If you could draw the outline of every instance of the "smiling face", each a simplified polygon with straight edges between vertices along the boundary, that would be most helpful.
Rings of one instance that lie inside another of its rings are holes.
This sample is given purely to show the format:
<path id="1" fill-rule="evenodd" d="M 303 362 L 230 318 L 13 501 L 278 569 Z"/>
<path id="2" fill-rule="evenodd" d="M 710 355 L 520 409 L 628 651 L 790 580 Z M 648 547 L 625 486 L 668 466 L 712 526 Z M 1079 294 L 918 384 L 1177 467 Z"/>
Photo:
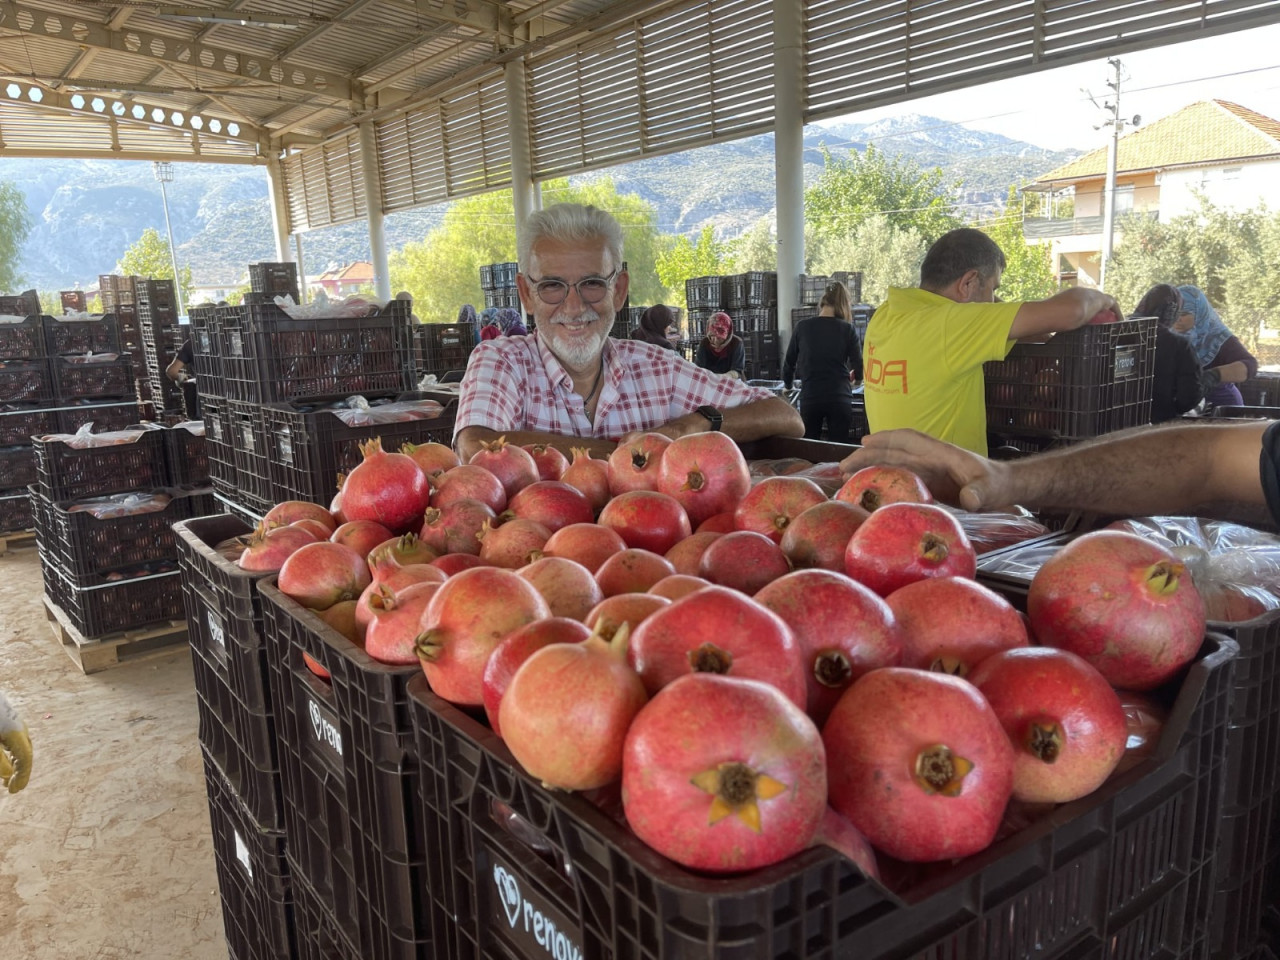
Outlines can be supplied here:
<path id="1" fill-rule="evenodd" d="M 616 314 L 626 297 L 628 279 L 626 273 L 619 273 L 610 286 L 610 292 L 599 303 L 584 303 L 573 284 L 589 277 L 608 277 L 615 267 L 602 241 L 595 239 L 565 242 L 544 238 L 535 245 L 525 272 L 517 275 L 517 284 L 524 308 L 534 315 L 538 333 L 551 351 L 571 373 L 582 374 L 594 368 L 615 320 Z M 537 281 L 559 280 L 571 285 L 564 300 L 556 305 L 544 302 L 535 289 Z"/>

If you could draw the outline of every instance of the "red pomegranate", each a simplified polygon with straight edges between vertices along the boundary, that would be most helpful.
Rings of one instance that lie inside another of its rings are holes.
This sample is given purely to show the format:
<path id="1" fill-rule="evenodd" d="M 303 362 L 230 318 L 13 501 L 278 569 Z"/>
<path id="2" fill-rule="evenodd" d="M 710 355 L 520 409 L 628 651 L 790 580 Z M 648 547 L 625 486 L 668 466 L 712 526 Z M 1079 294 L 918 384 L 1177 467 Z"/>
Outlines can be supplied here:
<path id="1" fill-rule="evenodd" d="M 498 517 L 486 503 L 470 498 L 462 498 L 450 502 L 442 507 L 428 507 L 424 513 L 423 525 L 419 535 L 422 542 L 440 554 L 453 553 L 464 553 L 478 555 L 480 551 L 480 533 L 486 523 L 493 524 Z"/>
<path id="2" fill-rule="evenodd" d="M 853 535 L 869 514 L 857 505 L 838 500 L 829 500 L 806 509 L 789 524 L 780 541 L 781 548 L 796 569 L 818 568 L 845 573 L 845 551 Z"/>
<path id="3" fill-rule="evenodd" d="M 583 493 L 592 504 L 594 510 L 598 513 L 610 499 L 607 461 L 593 459 L 585 448 L 572 448 L 572 461 L 563 473 L 560 479 Z"/>
<path id="4" fill-rule="evenodd" d="M 670 605 L 671 600 L 649 593 L 623 593 L 604 599 L 591 610 L 584 619 L 585 626 L 609 638 L 624 624 L 628 624 L 632 631 L 653 613 Z"/>
<path id="5" fill-rule="evenodd" d="M 311 518 L 305 518 L 295 521 L 288 525 L 296 529 L 301 529 L 309 533 L 317 540 L 329 540 L 334 528 L 319 521 Z"/>
<path id="6" fill-rule="evenodd" d="M 901 502 L 879 507 L 859 527 L 849 542 L 845 555 L 845 572 L 884 597 L 910 582 L 930 577 L 962 576 L 972 578 L 976 571 L 976 554 L 955 517 L 940 507 L 927 504 Z"/>
<path id="7" fill-rule="evenodd" d="M 717 513 L 732 513 L 750 488 L 750 473 L 744 457 L 734 441 L 722 432 L 705 432 L 685 436 L 673 441 L 662 456 L 659 473 L 658 491 L 673 497 L 684 507 L 691 523 L 696 526 Z"/>
<path id="8" fill-rule="evenodd" d="M 539 479 L 546 481 L 559 481 L 569 464 L 568 458 L 558 449 L 546 444 L 528 444 L 521 447 L 531 455 L 538 470 Z"/>
<path id="9" fill-rule="evenodd" d="M 911 471 L 901 467 L 885 466 L 870 466 L 853 473 L 837 493 L 836 499 L 856 504 L 868 511 L 874 511 L 881 506 L 893 503 L 906 502 L 931 504 L 935 500 L 920 477 Z"/>
<path id="10" fill-rule="evenodd" d="M 790 628 L 775 613 L 736 591 L 724 587 L 712 586 L 688 595 L 653 614 L 638 626 L 631 640 L 631 660 L 651 695 L 681 675 L 695 672 L 718 673 L 764 681 L 778 688 L 802 710 L 806 702 L 806 683 L 800 649 Z"/>
<path id="11" fill-rule="evenodd" d="M 545 556 L 519 569 L 517 573 L 537 589 L 547 603 L 553 617 L 563 617 L 581 621 L 604 598 L 600 587 L 590 571 L 577 562 L 563 558 Z"/>
<path id="12" fill-rule="evenodd" d="M 421 620 L 422 631 L 415 648 L 432 691 L 454 704 L 477 706 L 483 704 L 482 679 L 485 664 L 493 650 L 506 636 L 528 623 L 549 617 L 549 608 L 535 588 L 512 571 L 486 565 L 462 571 L 451 576 L 434 594 Z"/>
<path id="13" fill-rule="evenodd" d="M 358 601 L 347 600 L 338 602 L 323 610 L 315 611 L 318 617 L 355 645 L 363 647 L 363 631 L 357 626 L 355 616 Z M 320 676 L 327 680 L 329 676 L 328 672 L 311 658 L 304 654 L 304 660 L 309 660 L 313 668 L 317 667 L 324 672 Z"/>
<path id="14" fill-rule="evenodd" d="M 648 592 L 651 595 L 663 597 L 673 601 L 695 591 L 711 585 L 711 582 L 701 577 L 677 573 L 664 578 L 652 586 Z"/>
<path id="15" fill-rule="evenodd" d="M 627 822 L 638 837 L 665 856 L 689 868 L 716 873 L 750 870 L 782 861 L 812 845 L 826 808 L 827 774 L 822 739 L 811 720 L 775 688 L 753 680 L 709 674 L 682 676 L 660 692 L 636 715 L 626 736 L 622 767 L 622 796 Z"/>
<path id="16" fill-rule="evenodd" d="M 692 534 L 679 541 L 663 555 L 674 566 L 677 572 L 693 576 L 699 576 L 702 555 L 710 544 L 725 534 L 706 531 Z"/>
<path id="17" fill-rule="evenodd" d="M 737 530 L 734 511 L 730 511 L 713 515 L 695 526 L 695 533 L 729 533 Z"/>
<path id="18" fill-rule="evenodd" d="M 423 583 L 442 584 L 447 578 L 446 572 L 431 564 L 415 564 L 404 567 L 381 563 L 373 572 L 374 578 L 361 594 L 357 602 L 354 617 L 360 636 L 363 637 L 370 623 L 378 611 L 382 610 L 394 593 L 416 584 Z"/>
<path id="19" fill-rule="evenodd" d="M 659 555 L 664 554 L 678 542 L 691 534 L 690 521 L 682 506 L 672 497 L 655 491 L 634 490 L 616 496 L 605 505 L 599 516 L 598 524 L 615 530 L 630 547 L 648 550 Z"/>
<path id="20" fill-rule="evenodd" d="M 366 559 L 343 545 L 326 541 L 308 543 L 287 558 L 279 573 L 278 588 L 301 605 L 314 610 L 322 610 L 344 600 L 356 600 L 372 580 Z"/>
<path id="21" fill-rule="evenodd" d="M 494 440 L 482 442 L 481 447 L 468 461 L 469 465 L 482 467 L 492 473 L 501 482 L 508 500 L 520 490 L 539 479 L 538 469 L 531 455 L 519 446 L 507 442 L 504 435 Z"/>
<path id="22" fill-rule="evenodd" d="M 436 442 L 416 444 L 406 442 L 402 445 L 399 452 L 414 460 L 429 478 L 458 466 L 460 462 L 454 451 L 447 445 Z"/>
<path id="23" fill-rule="evenodd" d="M 1027 609 L 1038 642 L 1074 652 L 1096 667 L 1113 686 L 1147 691 L 1169 679 L 1196 656 L 1205 632 L 1204 604 L 1198 590 L 1179 562 L 1164 548 L 1133 534 L 1104 530 L 1086 534 L 1066 544 L 1038 570 L 1028 590 Z"/>
<path id="24" fill-rule="evenodd" d="M 673 566 L 661 556 L 642 549 L 629 548 L 611 556 L 600 566 L 595 575 L 605 597 L 628 593 L 644 593 L 659 580 L 676 572 Z"/>
<path id="25" fill-rule="evenodd" d="M 537 650 L 555 643 L 579 643 L 591 636 L 591 631 L 580 622 L 563 617 L 552 616 L 526 625 L 509 634 L 495 649 L 486 664 L 482 679 L 485 714 L 495 734 L 502 735 L 499 719 L 499 709 L 502 698 L 518 668 Z"/>
<path id="26" fill-rule="evenodd" d="M 995 714 L 977 689 L 959 677 L 891 666 L 865 674 L 839 700 L 822 730 L 828 758 L 830 805 L 849 819 L 879 851 L 908 862 L 926 862 L 967 856 L 986 848 L 994 838 L 1012 791 L 1013 750 Z"/>
<path id="27" fill-rule="evenodd" d="M 431 505 L 441 510 L 451 503 L 463 499 L 479 500 L 497 514 L 506 508 L 508 498 L 501 481 L 486 469 L 479 466 L 464 464 L 447 471 L 432 480 L 433 492 L 431 498 Z"/>
<path id="28" fill-rule="evenodd" d="M 294 524 L 301 520 L 311 520 L 321 523 L 331 534 L 337 525 L 331 513 L 320 505 L 301 500 L 290 500 L 276 504 L 262 518 L 268 530 L 275 526 L 285 526 Z"/>
<path id="29" fill-rule="evenodd" d="M 1029 640 L 1021 614 L 999 594 L 967 578 L 944 577 L 917 581 L 900 588 L 885 598 L 900 626 L 903 649 L 902 666 L 966 676 L 980 661 L 1002 650 L 1028 646 Z"/>
<path id="30" fill-rule="evenodd" d="M 479 558 L 486 563 L 509 569 L 518 569 L 540 557 L 551 532 L 543 525 L 534 521 L 517 518 L 492 526 L 487 520 L 478 535 L 480 542 Z"/>
<path id="31" fill-rule="evenodd" d="M 316 538 L 306 530 L 290 526 L 282 526 L 269 529 L 261 523 L 250 537 L 237 562 L 240 568 L 253 572 L 277 572 L 292 554 L 304 546 L 316 542 Z"/>
<path id="32" fill-rule="evenodd" d="M 790 572 L 790 564 L 780 547 L 773 541 L 762 534 L 749 531 L 736 531 L 719 537 L 703 551 L 699 564 L 699 575 L 717 584 L 739 590 L 752 596 L 765 585 Z"/>
<path id="33" fill-rule="evenodd" d="M 640 434 L 631 441 L 617 447 L 607 460 L 607 468 L 610 494 L 615 497 L 630 491 L 641 490 L 656 491 L 659 468 L 663 453 L 672 441 L 664 434 L 650 432 Z"/>
<path id="34" fill-rule="evenodd" d="M 374 521 L 363 520 L 345 522 L 336 528 L 329 538 L 333 542 L 345 545 L 365 557 L 378 546 L 394 537 L 393 533 L 381 524 Z"/>
<path id="35" fill-rule="evenodd" d="M 839 852 L 854 863 L 865 877 L 878 880 L 880 876 L 874 849 L 864 835 L 845 817 L 829 807 L 825 812 L 816 837 L 818 842 Z"/>
<path id="36" fill-rule="evenodd" d="M 382 587 L 370 597 L 369 604 L 372 608 L 372 613 L 365 631 L 365 650 L 372 657 L 381 662 L 396 665 L 411 665 L 419 662 L 415 650 L 415 642 L 420 630 L 420 620 L 431 598 L 441 586 L 441 582 L 421 582 L 392 590 Z"/>
<path id="37" fill-rule="evenodd" d="M 345 482 L 345 474 L 339 473 L 337 479 L 338 491 L 332 499 L 329 507 L 329 511 L 339 525 L 346 523 L 348 519 L 342 511 L 341 506 L 341 500 L 342 496 L 341 491 L 342 487 Z"/>
<path id="38" fill-rule="evenodd" d="M 1200 591 L 1205 605 L 1206 621 L 1211 622 L 1237 623 L 1253 620 L 1280 606 L 1280 602 L 1274 594 L 1257 587 L 1225 583 L 1215 583 L 1210 585 L 1202 586 Z"/>
<path id="39" fill-rule="evenodd" d="M 800 477 L 769 477 L 756 484 L 742 499 L 734 512 L 734 519 L 737 529 L 757 532 L 766 536 L 774 542 L 779 543 L 792 522 L 807 509 L 827 502 L 827 496 L 818 485 L 811 480 Z"/>
<path id="40" fill-rule="evenodd" d="M 360 445 L 364 458 L 348 475 L 342 489 L 341 509 L 346 520 L 374 520 L 396 533 L 404 533 L 420 526 L 422 514 L 430 500 L 430 486 L 426 476 L 414 460 L 404 454 L 383 452 L 380 438 L 375 438 Z"/>
<path id="41" fill-rule="evenodd" d="M 617 533 L 611 529 L 594 523 L 576 523 L 554 531 L 543 548 L 544 554 L 573 560 L 583 565 L 594 574 L 609 557 L 626 549 L 627 545 Z"/>
<path id="42" fill-rule="evenodd" d="M 1124 755 L 1128 733 L 1124 709 L 1117 694 L 1098 671 L 1073 653 L 1046 647 L 1010 649 L 986 658 L 968 677 L 988 701 L 1005 730 L 1015 750 L 1013 796 L 1019 800 L 1038 803 L 1065 803 L 1091 793 L 1105 782 Z"/>
<path id="43" fill-rule="evenodd" d="M 446 554 L 431 562 L 431 565 L 440 568 L 448 578 L 463 570 L 470 569 L 475 567 L 490 566 L 477 555 L 467 554 Z"/>
<path id="44" fill-rule="evenodd" d="M 438 553 L 412 533 L 407 533 L 378 545 L 368 555 L 368 564 L 372 570 L 385 561 L 394 565 L 403 566 L 415 564 L 428 564 L 437 558 Z"/>
<path id="45" fill-rule="evenodd" d="M 778 615 L 791 629 L 799 646 L 807 684 L 806 710 L 818 725 L 823 724 L 845 690 L 865 673 L 881 667 L 898 665 L 902 657 L 901 634 L 889 605 L 869 589 L 842 574 L 823 570 L 807 570 L 790 573 L 768 584 L 755 595 L 755 600 Z"/>
<path id="46" fill-rule="evenodd" d="M 553 644 L 535 652 L 518 668 L 500 702 L 499 718 L 507 746 L 526 771 L 550 788 L 588 791 L 614 781 L 621 775 L 623 744 L 630 724 L 648 699 L 643 685 L 626 661 L 628 628 L 622 627 L 608 641 L 594 634 L 582 643 Z"/>
<path id="47" fill-rule="evenodd" d="M 586 496 L 574 487 L 559 481 L 536 481 L 517 492 L 509 501 L 507 512 L 519 518 L 536 521 L 553 533 L 566 526 L 578 523 L 591 523 L 596 514 Z"/>

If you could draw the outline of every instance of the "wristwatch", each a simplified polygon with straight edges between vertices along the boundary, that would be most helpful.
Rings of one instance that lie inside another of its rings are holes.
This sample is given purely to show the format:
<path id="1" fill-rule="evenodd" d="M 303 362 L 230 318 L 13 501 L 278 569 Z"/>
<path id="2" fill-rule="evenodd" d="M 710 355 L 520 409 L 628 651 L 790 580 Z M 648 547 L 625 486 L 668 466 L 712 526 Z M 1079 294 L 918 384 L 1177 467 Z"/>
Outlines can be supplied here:
<path id="1" fill-rule="evenodd" d="M 718 432 L 722 429 L 723 416 L 720 410 L 710 405 L 704 405 L 697 408 L 695 412 L 708 420 L 710 424 L 710 428 L 711 432 Z"/>

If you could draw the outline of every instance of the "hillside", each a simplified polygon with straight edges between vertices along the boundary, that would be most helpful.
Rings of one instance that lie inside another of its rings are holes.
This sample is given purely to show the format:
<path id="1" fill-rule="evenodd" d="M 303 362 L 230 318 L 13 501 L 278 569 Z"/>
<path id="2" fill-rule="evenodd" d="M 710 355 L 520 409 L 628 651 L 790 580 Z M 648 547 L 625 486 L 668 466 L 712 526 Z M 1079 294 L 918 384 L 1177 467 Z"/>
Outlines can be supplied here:
<path id="1" fill-rule="evenodd" d="M 28 284 L 45 290 L 95 285 L 97 274 L 114 271 L 118 259 L 147 227 L 165 228 L 160 193 L 148 163 L 124 161 L 0 159 L 0 179 L 14 182 L 25 195 L 33 223 L 20 268 Z M 735 236 L 774 208 L 772 136 L 760 136 L 673 155 L 650 158 L 588 177 L 611 176 L 620 190 L 637 193 L 654 204 L 661 231 L 693 235 L 709 224 L 725 237 Z M 915 114 L 869 124 L 844 124 L 809 128 L 806 137 L 806 178 L 810 180 L 820 173 L 823 145 L 834 153 L 875 143 L 879 150 L 911 157 L 924 166 L 941 166 L 949 180 L 963 183 L 956 198 L 970 216 L 1000 204 L 1010 184 L 1020 184 L 1072 158 L 1070 154 L 1044 150 L 1024 143 Z M 174 180 L 168 187 L 170 214 L 180 262 L 189 265 L 198 284 L 233 283 L 243 279 L 248 262 L 273 259 L 267 180 L 262 167 L 176 163 Z M 369 258 L 368 238 L 363 222 L 306 233 L 301 243 L 306 272 L 316 274 L 329 264 Z M 442 220 L 445 207 L 439 206 L 387 216 L 388 245 L 393 249 L 421 238 Z"/>

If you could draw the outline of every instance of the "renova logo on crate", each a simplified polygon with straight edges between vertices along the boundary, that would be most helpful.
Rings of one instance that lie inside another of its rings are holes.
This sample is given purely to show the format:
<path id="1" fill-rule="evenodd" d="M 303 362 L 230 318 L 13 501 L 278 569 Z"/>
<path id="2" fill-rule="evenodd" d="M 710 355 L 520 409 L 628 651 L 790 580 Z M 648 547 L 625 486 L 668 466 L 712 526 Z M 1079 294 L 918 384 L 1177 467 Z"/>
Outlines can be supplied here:
<path id="1" fill-rule="evenodd" d="M 197 594 L 201 596 L 201 600 L 205 604 L 206 622 L 208 626 L 211 639 L 216 646 L 214 651 L 221 663 L 225 664 L 228 655 L 225 629 L 221 619 L 215 612 L 203 595 L 202 591 L 197 590 Z"/>
<path id="2" fill-rule="evenodd" d="M 477 857 L 477 871 L 483 871 L 485 858 L 492 861 L 491 883 L 485 884 L 482 877 L 477 878 L 477 889 L 484 891 L 481 898 L 488 901 L 481 912 L 489 914 L 499 932 L 525 957 L 549 956 L 559 960 L 582 960 L 581 937 L 574 924 L 562 913 L 540 898 L 534 898 L 527 882 L 522 886 L 519 871 L 494 853 L 488 846 L 481 845 L 479 849 L 487 856 Z"/>
<path id="3" fill-rule="evenodd" d="M 316 743 L 324 745 L 334 756 L 327 757 L 327 762 L 333 764 L 338 772 L 342 772 L 343 743 L 341 733 L 336 716 L 321 706 L 314 698 L 308 698 L 307 711 L 310 718 Z"/>
<path id="4" fill-rule="evenodd" d="M 1138 374 L 1139 345 L 1117 347 L 1115 354 L 1114 367 L 1114 379 L 1118 380 L 1132 377 Z"/>
<path id="5" fill-rule="evenodd" d="M 235 856 L 246 872 L 250 880 L 253 880 L 254 873 L 249 850 L 239 831 L 233 828 L 235 851 Z"/>

